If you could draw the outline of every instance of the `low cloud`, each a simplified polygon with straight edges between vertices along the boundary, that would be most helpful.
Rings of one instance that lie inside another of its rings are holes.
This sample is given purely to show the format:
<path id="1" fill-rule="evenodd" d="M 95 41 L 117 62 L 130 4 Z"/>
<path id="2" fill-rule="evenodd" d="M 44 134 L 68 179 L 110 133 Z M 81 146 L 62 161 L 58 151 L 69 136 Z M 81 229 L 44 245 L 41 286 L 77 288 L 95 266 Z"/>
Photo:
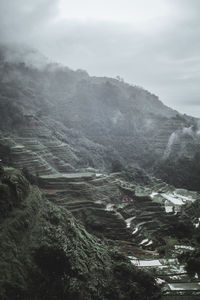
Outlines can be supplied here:
<path id="1" fill-rule="evenodd" d="M 32 47 L 37 48 L 51 59 L 65 64 L 74 69 L 86 69 L 91 75 L 116 77 L 118 74 L 130 83 L 140 85 L 158 95 L 164 103 L 184 113 L 200 116 L 200 103 L 199 99 L 200 91 L 199 83 L 200 75 L 200 42 L 199 38 L 200 32 L 200 0 L 162 0 L 170 10 L 166 16 L 159 19 L 159 13 L 152 21 L 149 17 L 149 23 L 142 24 L 140 29 L 140 22 L 134 23 L 130 22 L 131 13 L 129 13 L 127 22 L 118 20 L 114 18 L 107 19 L 95 18 L 69 18 L 60 17 L 61 4 L 65 1 L 39 0 L 22 0 L 18 1 L 8 0 L 1 0 L 0 9 L 0 30 L 1 40 L 5 42 L 25 43 Z M 133 2 L 126 0 L 127 5 L 130 11 Z M 106 6 L 111 10 L 109 3 L 102 0 L 106 11 Z M 154 0 L 152 6 L 159 3 Z M 142 14 L 141 6 L 138 6 Z M 81 0 L 76 0 L 76 4 Z M 73 13 L 76 13 L 75 7 Z M 89 8 L 89 0 L 87 2 Z"/>

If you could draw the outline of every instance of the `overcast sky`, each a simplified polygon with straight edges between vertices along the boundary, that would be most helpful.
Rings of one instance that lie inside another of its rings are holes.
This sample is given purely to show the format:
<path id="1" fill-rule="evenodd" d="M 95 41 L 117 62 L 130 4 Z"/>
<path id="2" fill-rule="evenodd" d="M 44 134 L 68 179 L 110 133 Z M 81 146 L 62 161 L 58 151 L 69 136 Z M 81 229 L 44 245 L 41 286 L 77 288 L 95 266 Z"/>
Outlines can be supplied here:
<path id="1" fill-rule="evenodd" d="M 165 104 L 185 113 L 200 117 L 200 0 L 71 0 L 0 0 L 0 37 L 2 42 L 11 42 L 24 43 L 36 48 L 53 60 L 63 63 L 73 69 L 86 69 L 90 75 L 115 77 L 118 75 L 128 82 L 132 84 L 141 86 L 158 95 Z"/>

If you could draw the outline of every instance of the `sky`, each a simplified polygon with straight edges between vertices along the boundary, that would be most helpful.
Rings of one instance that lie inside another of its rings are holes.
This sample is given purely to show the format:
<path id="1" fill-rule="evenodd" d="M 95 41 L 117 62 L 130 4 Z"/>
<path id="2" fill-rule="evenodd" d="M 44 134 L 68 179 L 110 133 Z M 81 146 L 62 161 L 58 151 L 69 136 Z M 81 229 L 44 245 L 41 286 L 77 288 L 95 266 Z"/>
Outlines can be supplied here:
<path id="1" fill-rule="evenodd" d="M 83 69 L 93 76 L 105 76 L 114 77 L 119 76 L 129 83 L 140 86 L 159 96 L 161 101 L 180 112 L 195 116 L 200 118 L 200 0 L 72 0 L 0 0 L 0 42 L 22 43 L 37 49 L 52 60 L 66 65 L 73 69 Z"/>

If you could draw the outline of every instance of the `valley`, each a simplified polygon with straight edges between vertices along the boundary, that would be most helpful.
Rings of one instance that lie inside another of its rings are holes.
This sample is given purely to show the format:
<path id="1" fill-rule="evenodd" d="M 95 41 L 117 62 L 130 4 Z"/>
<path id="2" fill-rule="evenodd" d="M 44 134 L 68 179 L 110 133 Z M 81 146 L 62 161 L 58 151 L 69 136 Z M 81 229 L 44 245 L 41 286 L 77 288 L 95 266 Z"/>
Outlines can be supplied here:
<path id="1" fill-rule="evenodd" d="M 75 71 L 52 63 L 41 70 L 23 64 L 6 62 L 1 49 L 0 68 L 1 72 L 0 91 L 0 148 L 1 170 L 0 178 L 1 206 L 1 224 L 2 231 L 0 253 L 2 260 L 1 284 L 3 300 L 16 299 L 46 299 L 106 299 L 196 300 L 200 298 L 199 248 L 200 237 L 199 150 L 199 120 L 179 113 L 165 106 L 156 96 L 141 88 L 129 85 L 116 79 L 91 77 L 84 71 Z"/>

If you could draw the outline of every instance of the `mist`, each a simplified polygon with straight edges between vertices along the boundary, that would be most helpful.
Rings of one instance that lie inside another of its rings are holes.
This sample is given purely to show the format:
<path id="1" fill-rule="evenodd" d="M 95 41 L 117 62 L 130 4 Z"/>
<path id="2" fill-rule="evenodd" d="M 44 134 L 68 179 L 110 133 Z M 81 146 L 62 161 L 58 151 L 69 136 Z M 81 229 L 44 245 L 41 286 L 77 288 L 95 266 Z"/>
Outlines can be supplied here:
<path id="1" fill-rule="evenodd" d="M 129 0 L 123 1 L 83 1 L 77 0 L 72 3 L 60 0 L 53 1 L 47 0 L 23 0 L 19 1 L 1 0 L 0 5 L 0 29 L 1 43 L 24 44 L 37 49 L 51 60 L 61 63 L 73 69 L 84 69 L 91 75 L 100 76 L 121 77 L 126 81 L 134 85 L 142 86 L 160 97 L 165 104 L 183 113 L 200 117 L 199 86 L 199 69 L 200 61 L 199 52 L 200 48 L 199 35 L 199 1 L 180 0 L 148 1 Z"/>
<path id="2" fill-rule="evenodd" d="M 0 253 L 0 299 L 9 300 L 43 299 L 120 300 L 159 300 L 169 298 L 196 299 L 200 294 L 200 139 L 200 105 L 199 101 L 200 33 L 200 0 L 72 0 L 0 0 Z"/>

